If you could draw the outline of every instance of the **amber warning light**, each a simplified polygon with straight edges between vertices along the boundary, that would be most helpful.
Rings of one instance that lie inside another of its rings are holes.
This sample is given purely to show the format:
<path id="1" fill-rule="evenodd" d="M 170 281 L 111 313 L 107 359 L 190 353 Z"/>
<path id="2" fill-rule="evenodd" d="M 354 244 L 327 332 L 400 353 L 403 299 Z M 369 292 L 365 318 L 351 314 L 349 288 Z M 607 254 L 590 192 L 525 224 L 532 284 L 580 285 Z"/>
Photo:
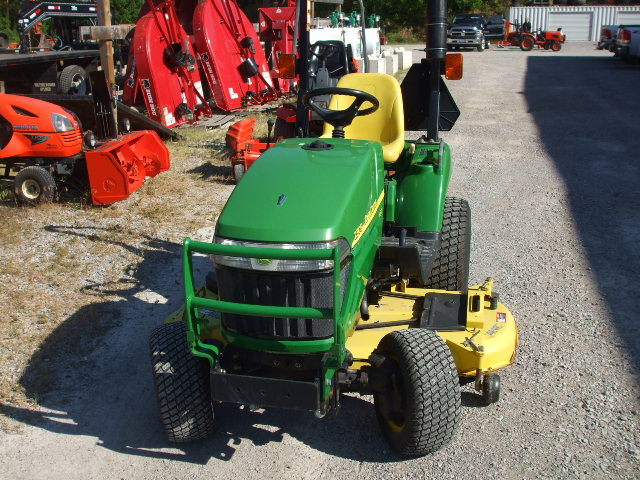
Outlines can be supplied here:
<path id="1" fill-rule="evenodd" d="M 458 80 L 462 78 L 463 74 L 463 55 L 458 53 L 459 54 L 447 54 L 445 62 L 445 77 L 449 80 Z"/>
<path id="2" fill-rule="evenodd" d="M 289 79 L 294 79 L 296 74 L 295 69 L 296 58 L 295 54 L 281 54 L 279 58 L 279 74 L 280 78 Z"/>

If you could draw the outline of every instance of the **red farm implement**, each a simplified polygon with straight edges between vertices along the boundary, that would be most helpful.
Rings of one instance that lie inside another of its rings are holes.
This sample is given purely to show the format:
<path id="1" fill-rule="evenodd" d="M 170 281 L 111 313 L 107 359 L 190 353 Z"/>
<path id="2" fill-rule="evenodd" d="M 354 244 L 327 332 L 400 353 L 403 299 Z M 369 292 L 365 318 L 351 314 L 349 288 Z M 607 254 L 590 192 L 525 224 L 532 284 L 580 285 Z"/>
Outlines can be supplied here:
<path id="1" fill-rule="evenodd" d="M 262 104 L 280 97 L 285 91 L 274 80 L 277 76 L 277 68 L 270 68 L 257 34 L 251 23 L 234 0 L 204 0 L 197 2 L 171 0 L 147 1 L 140 13 L 133 39 L 124 91 L 124 104 L 144 106 L 151 117 L 168 127 L 197 120 L 201 116 L 211 114 L 214 107 L 228 112 L 250 105 Z M 204 78 L 200 78 L 200 64 Z"/>

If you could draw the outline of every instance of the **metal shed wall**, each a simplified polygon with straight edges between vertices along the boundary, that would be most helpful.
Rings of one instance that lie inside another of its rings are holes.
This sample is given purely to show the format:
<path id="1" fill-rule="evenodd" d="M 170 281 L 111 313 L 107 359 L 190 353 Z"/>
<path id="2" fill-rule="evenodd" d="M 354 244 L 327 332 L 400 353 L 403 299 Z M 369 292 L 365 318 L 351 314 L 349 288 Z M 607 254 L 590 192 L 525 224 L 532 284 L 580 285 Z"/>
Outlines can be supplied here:
<path id="1" fill-rule="evenodd" d="M 525 17 L 528 17 L 534 30 L 539 28 L 545 30 L 550 28 L 554 29 L 563 25 L 549 25 L 549 13 L 562 14 L 569 14 L 574 13 L 583 15 L 576 15 L 576 17 L 581 17 L 586 21 L 587 15 L 583 14 L 590 14 L 590 25 L 583 25 L 589 32 L 587 41 L 596 41 L 599 39 L 600 29 L 602 25 L 615 25 L 620 23 L 626 19 L 634 18 L 636 14 L 640 16 L 640 6 L 554 6 L 550 7 L 510 7 L 507 17 L 511 23 L 521 23 Z M 572 37 L 568 35 L 568 42 L 572 41 Z M 559 16 L 553 14 L 554 20 Z M 617 18 L 620 14 L 620 20 Z"/>

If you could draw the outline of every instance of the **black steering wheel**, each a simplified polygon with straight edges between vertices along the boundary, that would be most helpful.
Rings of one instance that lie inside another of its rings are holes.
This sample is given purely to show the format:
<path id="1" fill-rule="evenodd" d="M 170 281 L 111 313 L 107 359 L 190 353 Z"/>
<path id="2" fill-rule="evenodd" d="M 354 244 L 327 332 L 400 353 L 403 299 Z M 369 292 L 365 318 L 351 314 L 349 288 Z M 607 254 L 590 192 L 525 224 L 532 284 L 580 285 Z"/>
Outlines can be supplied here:
<path id="1" fill-rule="evenodd" d="M 352 123 L 356 116 L 361 116 L 368 115 L 376 111 L 379 107 L 379 100 L 372 94 L 358 90 L 349 88 L 333 87 L 325 87 L 308 91 L 303 97 L 302 102 L 305 107 L 310 108 L 318 114 L 320 118 L 334 127 L 332 134 L 332 138 L 344 138 L 344 128 Z M 341 110 L 332 110 L 322 106 L 314 102 L 314 98 L 327 95 L 342 95 L 354 97 L 354 100 L 348 108 Z M 362 110 L 360 108 L 364 102 L 370 102 L 372 106 Z"/>
<path id="2" fill-rule="evenodd" d="M 318 58 L 319 62 L 324 63 L 331 56 L 335 54 L 341 52 L 338 46 L 332 43 L 317 42 L 309 47 L 311 56 Z"/>

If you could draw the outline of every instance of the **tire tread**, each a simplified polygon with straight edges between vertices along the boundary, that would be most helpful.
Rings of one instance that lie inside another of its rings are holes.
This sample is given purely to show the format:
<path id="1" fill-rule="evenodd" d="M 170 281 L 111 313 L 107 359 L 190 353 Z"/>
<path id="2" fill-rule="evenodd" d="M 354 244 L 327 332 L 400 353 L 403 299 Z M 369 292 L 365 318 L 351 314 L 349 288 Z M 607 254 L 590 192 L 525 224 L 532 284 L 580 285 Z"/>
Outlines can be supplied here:
<path id="1" fill-rule="evenodd" d="M 454 291 L 466 290 L 468 285 L 471 231 L 471 215 L 469 206 L 466 200 L 454 197 L 447 197 L 445 203 L 442 232 L 441 244 L 431 270 L 430 276 L 425 285 L 426 288 L 440 289 Z"/>
<path id="2" fill-rule="evenodd" d="M 210 389 L 208 375 L 208 364 L 205 359 L 194 356 L 189 350 L 186 338 L 186 325 L 182 322 L 163 324 L 152 332 L 149 342 L 153 375 L 161 420 L 168 440 L 177 443 L 191 442 L 209 437 L 213 433 L 214 422 L 210 396 Z"/>

